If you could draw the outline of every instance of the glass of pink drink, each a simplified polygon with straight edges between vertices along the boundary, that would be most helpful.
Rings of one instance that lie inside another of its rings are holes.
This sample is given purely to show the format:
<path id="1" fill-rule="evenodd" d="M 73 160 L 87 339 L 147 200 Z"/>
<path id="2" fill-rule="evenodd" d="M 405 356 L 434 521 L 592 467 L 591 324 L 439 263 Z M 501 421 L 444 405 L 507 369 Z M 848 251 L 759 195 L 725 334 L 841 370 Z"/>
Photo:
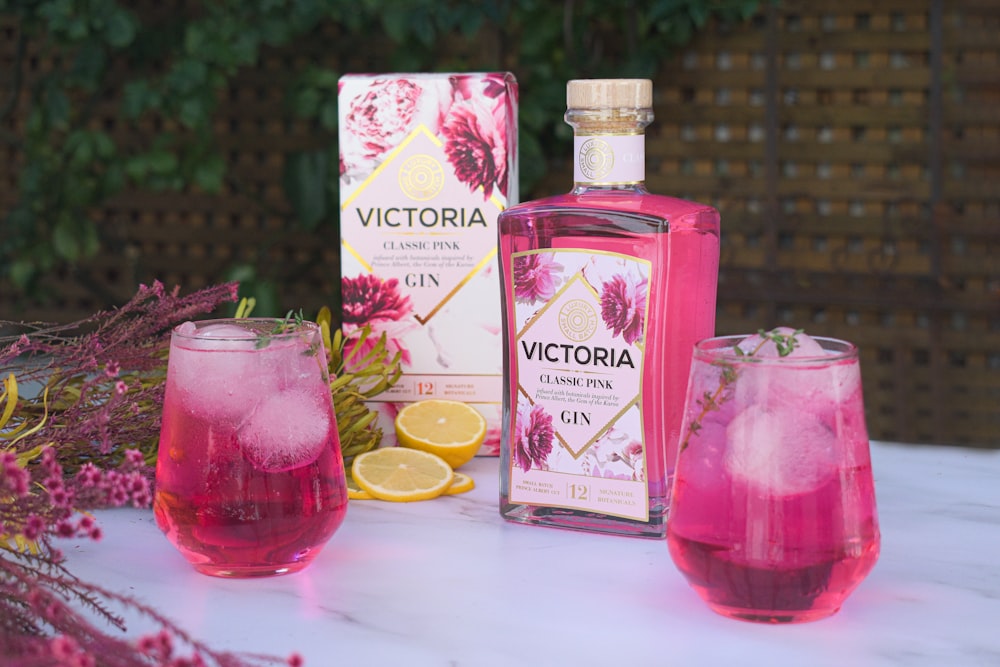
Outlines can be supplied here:
<path id="1" fill-rule="evenodd" d="M 347 506 L 347 490 L 321 332 L 316 323 L 258 318 L 183 323 L 172 331 L 156 477 L 154 511 L 157 524 L 173 544 L 198 571 L 214 576 L 251 577 L 297 572 L 311 562 L 343 521 Z"/>
<path id="2" fill-rule="evenodd" d="M 726 616 L 751 621 L 778 623 L 813 621 L 833 614 L 876 564 L 880 542 L 857 350 L 851 343 L 780 329 L 751 336 L 729 336 L 704 340 L 695 345 L 667 531 L 669 551 L 681 574 L 713 610 Z"/>

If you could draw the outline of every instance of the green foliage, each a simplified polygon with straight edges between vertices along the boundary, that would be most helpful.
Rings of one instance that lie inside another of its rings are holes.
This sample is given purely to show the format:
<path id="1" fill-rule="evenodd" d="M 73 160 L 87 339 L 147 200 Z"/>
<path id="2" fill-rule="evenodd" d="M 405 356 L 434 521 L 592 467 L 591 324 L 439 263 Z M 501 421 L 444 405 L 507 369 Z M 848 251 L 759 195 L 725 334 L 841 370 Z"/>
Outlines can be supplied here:
<path id="1" fill-rule="evenodd" d="M 212 130 L 220 95 L 241 71 L 254 66 L 268 49 L 292 50 L 299 44 L 321 45 L 324 63 L 305 67 L 288 81 L 288 116 L 313 122 L 318 136 L 316 150 L 288 156 L 283 186 L 292 212 L 307 230 L 337 224 L 337 78 L 363 62 L 367 71 L 513 70 L 521 85 L 520 110 L 521 192 L 528 197 L 547 168 L 547 159 L 567 156 L 570 131 L 562 121 L 567 79 L 600 76 L 654 76 L 661 62 L 711 20 L 741 22 L 756 12 L 760 0 L 355 0 L 219 0 L 179 6 L 176 11 L 137 13 L 132 3 L 115 0 L 0 0 L 0 17 L 16 22 L 16 62 L 6 90 L 0 90 L 0 129 L 16 114 L 24 118 L 23 131 L 0 130 L 0 142 L 15 146 L 24 157 L 17 205 L 1 214 L 0 276 L 28 290 L 41 275 L 60 264 L 77 264 L 95 255 L 101 247 L 100 225 L 95 217 L 102 204 L 124 190 L 223 192 L 231 179 Z M 28 45 L 55 65 L 37 76 L 26 74 Z M 113 102 L 121 128 L 107 129 L 96 122 L 100 109 Z M 333 25 L 338 37 L 332 40 L 321 28 Z"/>

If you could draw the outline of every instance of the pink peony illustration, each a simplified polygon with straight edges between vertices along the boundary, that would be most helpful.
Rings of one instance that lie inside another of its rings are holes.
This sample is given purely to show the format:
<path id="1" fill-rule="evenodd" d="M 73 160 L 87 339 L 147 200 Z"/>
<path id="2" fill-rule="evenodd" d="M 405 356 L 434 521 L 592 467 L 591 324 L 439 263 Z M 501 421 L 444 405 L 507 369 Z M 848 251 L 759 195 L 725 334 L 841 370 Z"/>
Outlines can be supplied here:
<path id="1" fill-rule="evenodd" d="M 538 301 L 547 301 L 553 297 L 562 280 L 560 273 L 564 270 L 564 266 L 554 261 L 551 256 L 545 253 L 531 253 L 513 258 L 513 272 L 515 300 L 520 303 L 532 304 Z"/>
<path id="2" fill-rule="evenodd" d="M 511 451 L 513 462 L 526 472 L 533 466 L 541 468 L 546 462 L 548 457 L 552 450 L 554 435 L 552 416 L 545 411 L 543 407 L 526 403 L 519 403 L 518 410 L 515 420 L 514 436 Z"/>
<path id="3" fill-rule="evenodd" d="M 482 186 L 485 200 L 491 196 L 494 186 L 506 197 L 508 182 L 508 168 L 505 144 L 506 139 L 505 113 L 502 105 L 496 105 L 492 110 L 475 99 L 456 103 L 451 109 L 441 129 L 445 144 L 445 152 L 457 178 L 472 190 Z"/>
<path id="4" fill-rule="evenodd" d="M 363 176 L 372 172 L 388 152 L 397 146 L 422 122 L 432 133 L 437 134 L 453 100 L 451 85 L 446 81 L 417 82 L 399 79 L 377 79 L 351 100 L 340 119 L 346 131 L 340 153 L 341 177 Z"/>
<path id="5" fill-rule="evenodd" d="M 343 331 L 348 338 L 355 337 L 366 324 L 370 325 L 372 333 L 364 343 L 364 347 L 356 356 L 361 357 L 374 346 L 380 334 L 385 333 L 387 338 L 387 348 L 392 355 L 399 350 L 403 362 L 409 364 L 411 360 L 409 352 L 401 343 L 401 337 L 418 326 L 409 315 L 412 311 L 412 305 L 408 296 L 401 296 L 398 287 L 398 280 L 394 278 L 384 281 L 374 274 L 360 274 L 357 278 L 343 277 L 342 282 L 343 320 Z M 348 342 L 348 347 L 352 347 L 352 343 Z"/>
<path id="6" fill-rule="evenodd" d="M 630 274 L 617 274 L 603 284 L 601 292 L 601 304 L 602 318 L 606 326 L 613 331 L 614 336 L 621 335 L 627 343 L 632 344 L 641 338 L 643 334 L 647 294 L 647 279 L 638 278 Z"/>

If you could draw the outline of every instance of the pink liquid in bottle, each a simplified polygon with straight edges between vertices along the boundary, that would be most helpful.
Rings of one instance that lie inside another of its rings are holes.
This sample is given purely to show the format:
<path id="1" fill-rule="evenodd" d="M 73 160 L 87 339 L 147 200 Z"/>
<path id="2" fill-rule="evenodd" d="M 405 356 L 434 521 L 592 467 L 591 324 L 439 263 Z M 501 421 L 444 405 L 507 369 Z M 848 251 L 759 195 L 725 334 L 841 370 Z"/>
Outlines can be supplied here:
<path id="1" fill-rule="evenodd" d="M 500 216 L 500 248 L 505 340 L 505 376 L 501 468 L 501 515 L 514 522 L 656 538 L 664 538 L 671 470 L 677 451 L 692 344 L 713 334 L 719 254 L 719 215 L 710 206 L 649 193 L 643 183 L 643 128 L 652 120 L 650 82 L 570 82 L 568 120 L 577 131 L 576 187 L 568 194 L 514 206 Z"/>

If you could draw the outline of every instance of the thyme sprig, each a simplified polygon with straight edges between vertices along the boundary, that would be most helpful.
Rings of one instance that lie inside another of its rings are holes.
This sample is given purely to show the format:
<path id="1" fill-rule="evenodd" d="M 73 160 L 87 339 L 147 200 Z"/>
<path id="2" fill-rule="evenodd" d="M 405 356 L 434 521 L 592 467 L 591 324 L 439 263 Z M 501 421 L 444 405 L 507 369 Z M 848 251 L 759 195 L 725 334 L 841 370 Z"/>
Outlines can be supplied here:
<path id="1" fill-rule="evenodd" d="M 691 438 L 701 430 L 704 418 L 711 412 L 720 409 L 723 404 L 732 398 L 733 386 L 739 376 L 739 372 L 733 364 L 725 360 L 717 360 L 712 363 L 721 368 L 720 385 L 713 391 L 706 391 L 696 402 L 701 408 L 697 417 L 690 422 L 688 430 L 680 447 L 681 453 L 689 446 Z M 760 341 L 748 352 L 737 346 L 732 347 L 736 357 L 753 357 L 769 342 L 773 342 L 780 357 L 788 357 L 800 344 L 797 336 L 804 333 L 804 329 L 797 329 L 788 334 L 776 328 L 770 331 L 758 330 Z"/>
<path id="2" fill-rule="evenodd" d="M 258 333 L 254 349 L 262 349 L 268 346 L 276 336 L 296 331 L 302 327 L 305 321 L 305 316 L 301 308 L 297 311 L 289 310 L 283 318 L 276 318 L 270 331 Z M 235 318 L 249 318 L 256 304 L 256 300 L 252 297 L 242 298 L 235 312 Z M 309 354 L 314 355 L 318 350 L 314 347 L 310 347 Z"/>

